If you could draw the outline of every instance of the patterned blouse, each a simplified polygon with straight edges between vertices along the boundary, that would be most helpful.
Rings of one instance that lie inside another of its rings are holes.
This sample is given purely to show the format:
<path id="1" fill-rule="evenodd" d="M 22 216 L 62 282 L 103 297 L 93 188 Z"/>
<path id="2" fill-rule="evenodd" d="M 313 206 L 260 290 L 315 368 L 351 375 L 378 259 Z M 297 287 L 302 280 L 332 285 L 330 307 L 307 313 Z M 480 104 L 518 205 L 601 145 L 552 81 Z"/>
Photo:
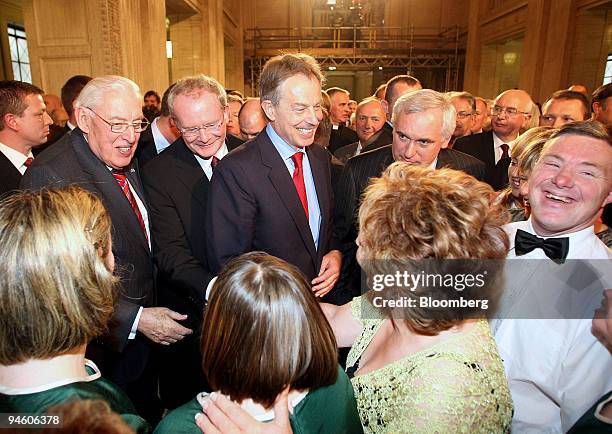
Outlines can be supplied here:
<path id="1" fill-rule="evenodd" d="M 430 347 L 391 363 L 379 369 L 352 378 L 359 413 L 365 433 L 409 432 L 414 433 L 502 433 L 510 431 L 513 406 L 502 362 L 487 322 L 480 319 L 472 329 Z M 346 367 L 358 365 L 361 356 L 385 320 L 377 319 L 362 319 L 362 297 L 354 298 L 351 305 L 353 317 L 363 324 L 362 333 L 356 340 L 348 356 Z"/>

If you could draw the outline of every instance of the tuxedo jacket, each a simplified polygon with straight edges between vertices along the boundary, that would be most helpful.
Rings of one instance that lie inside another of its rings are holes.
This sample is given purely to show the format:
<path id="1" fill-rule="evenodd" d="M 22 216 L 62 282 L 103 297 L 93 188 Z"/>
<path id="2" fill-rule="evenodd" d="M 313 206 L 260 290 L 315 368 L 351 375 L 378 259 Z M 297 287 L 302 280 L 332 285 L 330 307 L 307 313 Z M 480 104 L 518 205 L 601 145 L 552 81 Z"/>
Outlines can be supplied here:
<path id="1" fill-rule="evenodd" d="M 501 160 L 495 165 L 495 155 L 493 137 L 493 131 L 489 131 L 458 138 L 455 142 L 453 149 L 475 157 L 482 161 L 485 165 L 485 181 L 497 191 L 501 190 L 508 185 L 508 168 L 510 160 L 509 158 Z"/>
<path id="2" fill-rule="evenodd" d="M 43 188 L 58 188 L 70 185 L 77 185 L 94 193 L 101 199 L 111 218 L 112 224 L 112 250 L 115 257 L 115 273 L 121 279 L 117 290 L 118 296 L 114 313 L 109 325 L 109 332 L 96 342 L 103 347 L 100 353 L 108 356 L 108 360 L 95 360 L 102 370 L 106 361 L 112 363 L 121 379 L 114 375 L 110 375 L 117 382 L 137 378 L 144 367 L 148 356 L 147 349 L 141 345 L 137 345 L 142 338 L 128 341 L 128 337 L 140 306 L 147 307 L 153 306 L 155 302 L 154 266 L 151 253 L 146 239 L 138 220 L 130 204 L 118 183 L 107 166 L 92 153 L 80 129 L 75 129 L 40 155 L 28 169 L 21 182 L 21 188 L 35 190 Z M 126 172 L 131 187 L 146 205 L 137 165 Z M 117 366 L 121 358 L 129 359 L 129 366 Z M 131 350 L 126 354 L 127 347 Z"/>
<path id="3" fill-rule="evenodd" d="M 22 176 L 20 172 L 4 154 L 5 153 L 0 152 L 0 199 L 8 196 L 12 192 L 19 189 L 19 187 Z"/>
<path id="4" fill-rule="evenodd" d="M 309 281 L 318 274 L 323 256 L 338 246 L 333 238 L 332 217 L 332 192 L 330 178 L 330 154 L 319 145 L 313 144 L 306 149 L 313 176 L 321 214 L 320 232 L 318 250 L 315 246 L 308 222 L 291 176 L 283 160 L 264 130 L 254 139 L 241 146 L 223 158 L 215 170 L 209 190 L 206 219 L 207 255 L 212 271 L 216 274 L 224 264 L 234 257 L 246 252 L 261 250 L 285 260 L 300 269 Z"/>
<path id="5" fill-rule="evenodd" d="M 380 176 L 387 167 L 394 162 L 391 144 L 350 158 L 345 166 L 335 192 L 334 227 L 334 234 L 340 243 L 343 256 L 343 261 L 340 281 L 337 285 L 337 291 L 347 297 L 351 295 L 359 295 L 359 286 L 360 270 L 355 257 L 357 248 L 355 242 L 358 230 L 357 225 L 357 214 L 361 197 L 371 178 Z M 452 149 L 441 149 L 439 153 L 436 168 L 449 168 L 463 171 L 479 180 L 483 180 L 485 172 L 483 163 L 475 158 Z"/>
<path id="6" fill-rule="evenodd" d="M 356 132 L 350 128 L 343 125 L 339 125 L 337 129 L 332 128 L 330 136 L 329 147 L 329 151 L 333 154 L 340 148 L 349 144 L 356 142 L 358 139 Z"/>

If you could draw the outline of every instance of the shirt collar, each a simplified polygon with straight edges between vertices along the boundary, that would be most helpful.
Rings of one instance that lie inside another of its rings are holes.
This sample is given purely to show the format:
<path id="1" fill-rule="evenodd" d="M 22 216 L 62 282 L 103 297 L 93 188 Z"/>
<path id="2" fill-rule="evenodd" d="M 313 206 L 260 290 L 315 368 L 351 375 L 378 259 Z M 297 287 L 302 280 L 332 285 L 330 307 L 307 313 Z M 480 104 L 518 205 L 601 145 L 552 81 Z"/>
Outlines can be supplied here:
<path id="1" fill-rule="evenodd" d="M 297 152 L 305 152 L 305 149 L 297 147 L 290 145 L 276 133 L 270 122 L 266 127 L 266 131 L 272 143 L 281 156 L 282 159 L 285 160 L 289 159 Z"/>
<path id="2" fill-rule="evenodd" d="M 67 120 L 66 124 L 70 130 L 72 130 L 76 128 L 76 126 L 72 124 L 68 121 Z"/>
<path id="3" fill-rule="evenodd" d="M 11 162 L 19 170 L 24 164 L 27 159 L 33 156 L 31 150 L 27 156 L 16 150 L 0 142 L 0 150 Z"/>
<path id="4" fill-rule="evenodd" d="M 518 133 L 516 138 L 507 142 L 505 142 L 496 135 L 495 132 L 492 132 L 493 136 L 494 147 L 497 148 L 498 148 L 504 143 L 508 145 L 509 149 L 512 149 L 512 145 L 514 141 L 517 137 L 518 139 Z"/>
<path id="5" fill-rule="evenodd" d="M 585 240 L 589 237 L 594 234 L 594 226 L 590 226 L 582 230 L 566 234 L 558 235 L 553 236 L 555 237 L 546 236 L 542 236 L 537 233 L 533 227 L 531 216 L 527 221 L 527 226 L 526 230 L 532 234 L 544 239 L 551 238 L 555 238 L 568 237 L 570 240 L 570 247 L 574 243 L 580 243 Z"/>
<path id="6" fill-rule="evenodd" d="M 224 142 L 223 144 L 214 155 L 216 157 L 220 160 L 226 155 L 228 154 L 228 149 L 226 143 Z M 194 154 L 195 157 L 201 166 L 206 166 L 211 167 L 212 165 L 212 157 L 207 159 L 205 159 L 196 154 Z"/>

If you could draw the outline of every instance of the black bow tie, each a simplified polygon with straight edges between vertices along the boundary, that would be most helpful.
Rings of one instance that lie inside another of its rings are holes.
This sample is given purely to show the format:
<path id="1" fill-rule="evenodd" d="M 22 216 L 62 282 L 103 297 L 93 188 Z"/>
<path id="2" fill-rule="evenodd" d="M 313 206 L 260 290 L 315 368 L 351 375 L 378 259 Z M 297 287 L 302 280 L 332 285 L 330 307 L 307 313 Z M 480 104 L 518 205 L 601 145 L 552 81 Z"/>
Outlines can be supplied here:
<path id="1" fill-rule="evenodd" d="M 564 262 L 568 254 L 569 246 L 569 237 L 557 238 L 550 238 L 544 239 L 522 230 L 518 229 L 515 238 L 515 253 L 518 257 L 524 255 L 532 251 L 537 248 L 541 248 L 547 256 L 555 262 L 560 264 Z"/>

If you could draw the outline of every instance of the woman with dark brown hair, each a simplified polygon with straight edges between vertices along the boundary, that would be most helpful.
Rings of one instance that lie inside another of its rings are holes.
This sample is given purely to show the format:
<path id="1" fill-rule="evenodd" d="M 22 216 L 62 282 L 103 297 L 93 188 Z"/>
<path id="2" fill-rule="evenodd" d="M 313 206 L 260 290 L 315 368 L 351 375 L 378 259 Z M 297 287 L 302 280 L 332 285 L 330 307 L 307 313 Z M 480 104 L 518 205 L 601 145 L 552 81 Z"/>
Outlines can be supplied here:
<path id="1" fill-rule="evenodd" d="M 352 388 L 348 377 L 338 366 L 336 344 L 333 332 L 303 275 L 294 267 L 279 259 L 261 252 L 252 252 L 237 258 L 223 269 L 213 287 L 203 323 L 202 343 L 203 369 L 211 388 L 237 403 L 258 421 L 269 421 L 274 419 L 273 405 L 285 389 L 289 389 L 288 398 L 291 426 L 295 432 L 346 433 L 362 433 Z M 173 411 L 156 428 L 157 433 L 200 432 L 194 418 L 212 396 L 202 392 L 192 401 Z"/>

